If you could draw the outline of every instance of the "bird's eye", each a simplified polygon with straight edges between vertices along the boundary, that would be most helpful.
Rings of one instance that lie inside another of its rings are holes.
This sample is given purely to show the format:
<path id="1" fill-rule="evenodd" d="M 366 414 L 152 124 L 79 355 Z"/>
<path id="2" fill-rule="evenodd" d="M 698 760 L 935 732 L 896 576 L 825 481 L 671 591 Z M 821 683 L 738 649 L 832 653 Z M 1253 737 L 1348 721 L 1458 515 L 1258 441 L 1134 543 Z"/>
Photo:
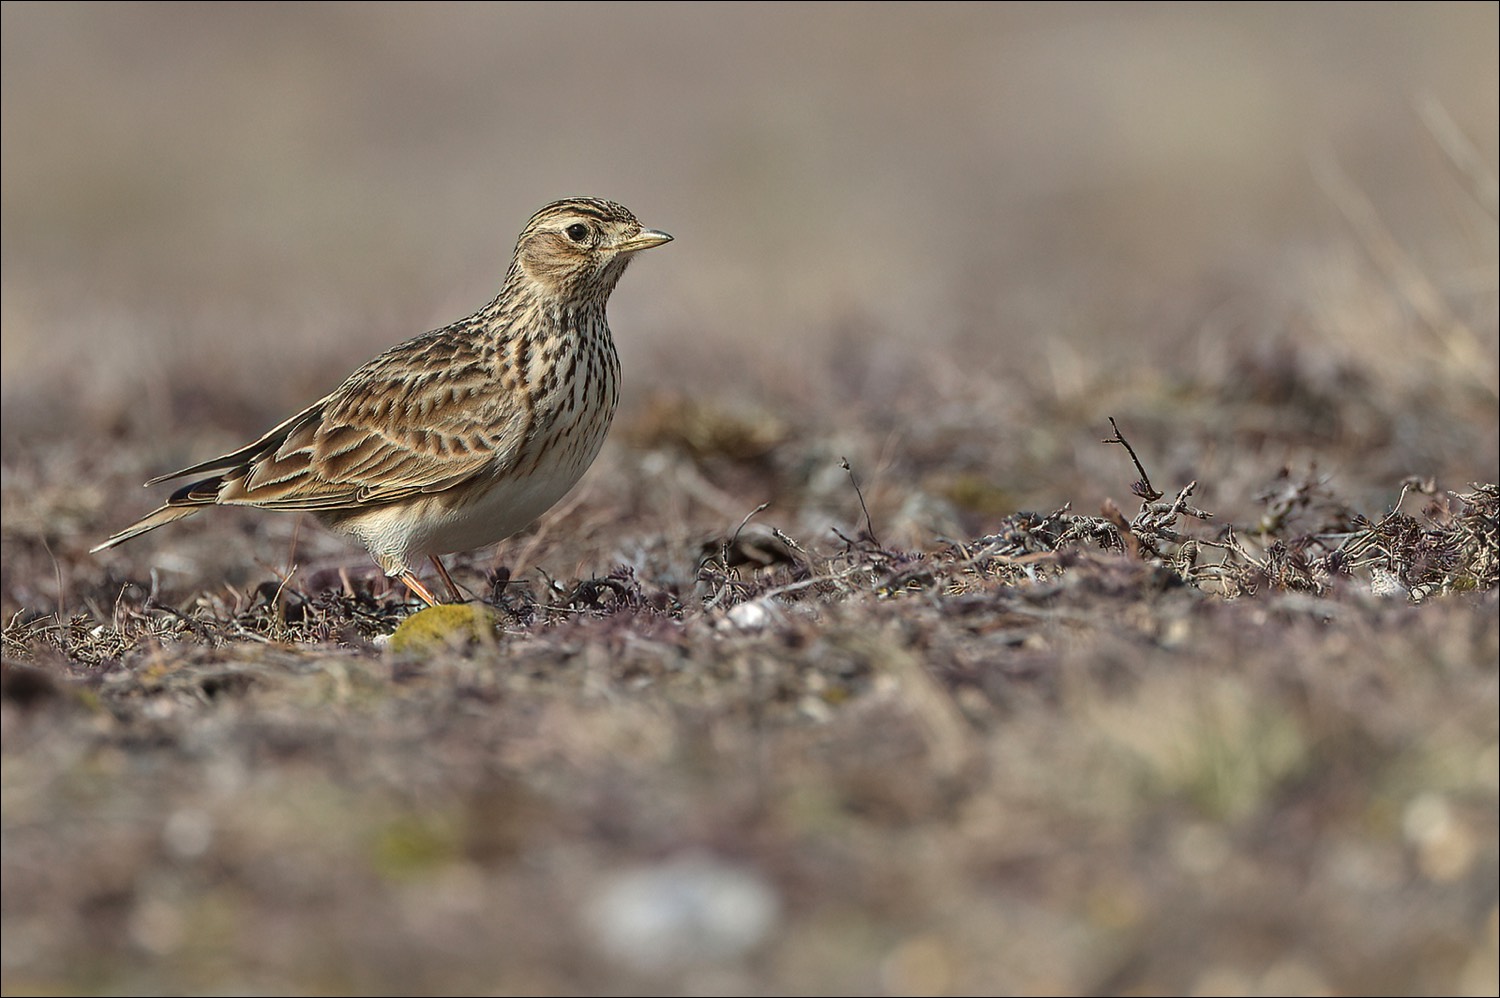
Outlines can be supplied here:
<path id="1" fill-rule="evenodd" d="M 589 230 L 587 226 L 581 223 L 573 223 L 564 230 L 569 239 L 575 242 L 580 243 L 585 241 L 589 234 Z"/>

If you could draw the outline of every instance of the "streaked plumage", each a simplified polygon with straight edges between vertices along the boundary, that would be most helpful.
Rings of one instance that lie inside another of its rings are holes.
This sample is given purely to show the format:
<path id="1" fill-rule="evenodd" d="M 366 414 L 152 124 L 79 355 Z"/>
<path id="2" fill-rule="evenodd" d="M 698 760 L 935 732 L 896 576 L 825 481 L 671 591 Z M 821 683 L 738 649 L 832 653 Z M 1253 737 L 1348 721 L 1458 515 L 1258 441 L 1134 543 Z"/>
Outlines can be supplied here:
<path id="1" fill-rule="evenodd" d="M 576 197 L 548 204 L 533 216 L 518 238 L 513 260 L 498 298 L 466 319 L 399 344 L 360 367 L 334 391 L 241 449 L 146 483 L 206 475 L 180 488 L 159 508 L 94 549 L 102 550 L 216 504 L 314 512 L 328 526 L 360 539 L 386 574 L 400 578 L 427 603 L 436 602 L 413 570 L 427 556 L 452 587 L 438 556 L 491 544 L 521 530 L 566 494 L 593 461 L 609 428 L 618 398 L 619 364 L 604 311 L 609 296 L 634 253 L 670 241 L 670 235 L 642 227 L 631 212 L 615 202 Z"/>

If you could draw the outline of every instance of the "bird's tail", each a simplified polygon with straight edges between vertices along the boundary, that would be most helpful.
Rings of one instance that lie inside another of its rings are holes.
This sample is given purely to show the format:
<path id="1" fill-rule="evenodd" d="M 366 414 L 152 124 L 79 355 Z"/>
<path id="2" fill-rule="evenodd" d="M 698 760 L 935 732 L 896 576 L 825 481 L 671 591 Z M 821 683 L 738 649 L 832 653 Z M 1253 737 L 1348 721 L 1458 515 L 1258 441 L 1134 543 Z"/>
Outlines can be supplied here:
<path id="1" fill-rule="evenodd" d="M 96 553 L 123 543 L 140 535 L 198 512 L 202 505 L 163 505 L 125 529 L 113 535 L 100 544 L 91 549 L 90 553 Z"/>

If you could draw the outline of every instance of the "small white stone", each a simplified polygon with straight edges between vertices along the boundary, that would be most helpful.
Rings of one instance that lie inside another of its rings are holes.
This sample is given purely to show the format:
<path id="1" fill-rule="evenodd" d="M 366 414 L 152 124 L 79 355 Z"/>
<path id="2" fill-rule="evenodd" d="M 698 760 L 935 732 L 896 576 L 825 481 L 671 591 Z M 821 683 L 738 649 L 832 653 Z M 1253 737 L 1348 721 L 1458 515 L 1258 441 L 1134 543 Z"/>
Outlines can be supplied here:
<path id="1" fill-rule="evenodd" d="M 764 940 L 777 922 L 781 905 L 773 889 L 755 872 L 707 855 L 693 854 L 623 872 L 609 879 L 588 902 L 583 915 L 594 946 L 602 955 L 639 973 L 659 973 L 720 963 L 740 957 Z"/>
<path id="2" fill-rule="evenodd" d="M 1374 595 L 1385 597 L 1397 597 L 1404 598 L 1408 595 L 1408 591 L 1396 573 L 1377 566 L 1371 569 L 1371 590 Z"/>
<path id="3" fill-rule="evenodd" d="M 735 605 L 727 613 L 727 618 L 732 625 L 744 631 L 758 631 L 764 629 L 777 621 L 781 615 L 780 609 L 769 599 L 757 599 Z"/>

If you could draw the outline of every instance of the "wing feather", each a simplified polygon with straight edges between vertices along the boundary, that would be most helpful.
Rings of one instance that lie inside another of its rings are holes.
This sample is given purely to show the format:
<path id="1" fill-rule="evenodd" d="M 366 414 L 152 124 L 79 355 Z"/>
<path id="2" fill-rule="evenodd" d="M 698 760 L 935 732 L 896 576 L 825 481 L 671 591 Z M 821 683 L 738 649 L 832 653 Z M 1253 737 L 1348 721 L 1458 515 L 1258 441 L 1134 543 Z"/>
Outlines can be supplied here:
<path id="1" fill-rule="evenodd" d="M 220 474 L 180 489 L 169 502 L 186 505 L 229 503 L 292 510 L 329 510 L 390 502 L 414 495 L 440 492 L 510 465 L 532 429 L 534 417 L 519 379 L 497 386 L 491 367 L 471 341 L 430 334 L 392 348 L 355 372 L 339 388 L 243 448 L 158 479 L 152 483 L 214 471 Z"/>

